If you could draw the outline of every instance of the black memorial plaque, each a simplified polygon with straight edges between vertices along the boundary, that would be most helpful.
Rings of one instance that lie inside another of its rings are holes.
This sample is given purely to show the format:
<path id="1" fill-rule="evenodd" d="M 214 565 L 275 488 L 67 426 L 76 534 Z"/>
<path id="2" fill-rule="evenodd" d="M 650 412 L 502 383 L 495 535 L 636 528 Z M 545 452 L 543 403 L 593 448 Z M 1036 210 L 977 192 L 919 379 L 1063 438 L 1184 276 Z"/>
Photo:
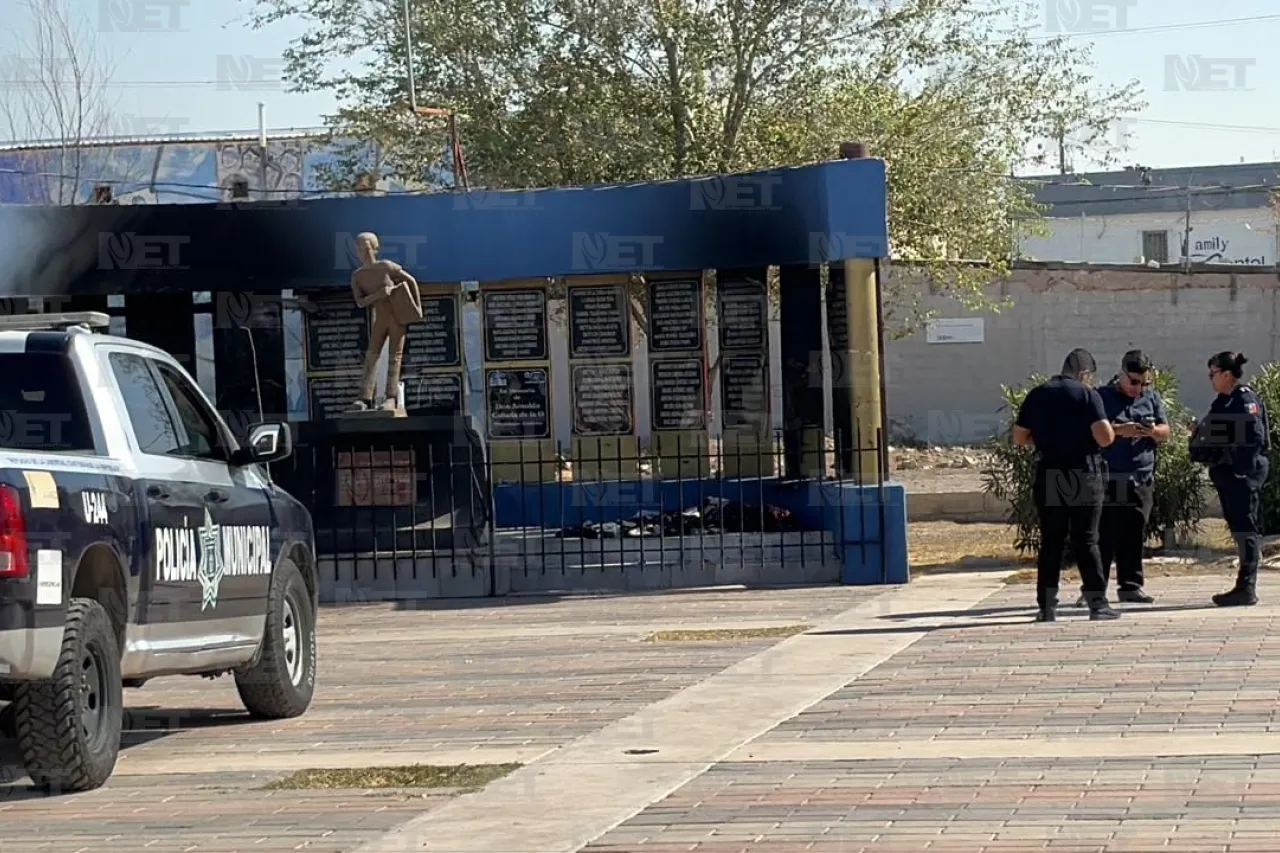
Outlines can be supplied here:
<path id="1" fill-rule="evenodd" d="M 652 281 L 648 284 L 649 348 L 651 352 L 660 353 L 685 352 L 700 352 L 703 348 L 702 286 L 699 280 Z"/>
<path id="2" fill-rule="evenodd" d="M 430 296 L 422 298 L 423 320 L 408 327 L 403 365 L 406 373 L 426 368 L 462 367 L 462 361 L 459 337 L 458 300 L 453 296 Z"/>
<path id="3" fill-rule="evenodd" d="M 461 373 L 434 373 L 420 375 L 405 380 L 405 408 L 407 413 L 422 414 L 448 414 L 461 413 L 463 406 L 463 385 Z"/>
<path id="4" fill-rule="evenodd" d="M 704 365 L 700 359 L 667 359 L 650 362 L 651 423 L 654 430 L 704 430 L 706 423 L 706 410 L 704 388 Z"/>
<path id="5" fill-rule="evenodd" d="M 489 290 L 484 292 L 483 303 L 485 330 L 485 359 L 490 362 L 537 361 L 547 358 L 546 290 L 542 288 L 514 290 Z"/>
<path id="6" fill-rule="evenodd" d="M 622 286 L 569 287 L 568 294 L 569 300 L 570 358 L 626 356 L 631 353 L 630 328 L 626 289 Z"/>
<path id="7" fill-rule="evenodd" d="M 350 297 L 342 298 L 327 297 L 310 301 L 314 308 L 304 315 L 306 327 L 306 360 L 308 372 L 360 369 L 369 338 L 367 309 L 358 307 Z"/>
<path id="8" fill-rule="evenodd" d="M 346 375 L 342 376 L 308 377 L 307 382 L 311 420 L 331 420 L 339 416 L 350 408 L 359 396 L 361 379 L 360 375 Z"/>
<path id="9" fill-rule="evenodd" d="M 720 313 L 719 320 L 721 350 L 758 351 L 765 350 L 767 343 L 767 306 L 765 286 L 759 282 L 740 281 L 721 283 L 719 290 Z"/>
<path id="10" fill-rule="evenodd" d="M 634 385 L 631 365 L 627 364 L 574 365 L 572 372 L 574 433 L 581 436 L 601 436 L 628 435 L 634 432 Z"/>
<path id="11" fill-rule="evenodd" d="M 724 420 L 726 426 L 754 426 L 762 423 L 768 408 L 766 396 L 767 382 L 765 360 L 759 356 L 736 356 L 723 359 L 722 364 L 722 385 Z"/>
<path id="12" fill-rule="evenodd" d="M 538 439 L 550 437 L 549 393 L 548 370 L 541 368 L 521 368 L 517 369 L 490 369 L 486 371 L 486 399 L 488 432 L 491 439 Z"/>

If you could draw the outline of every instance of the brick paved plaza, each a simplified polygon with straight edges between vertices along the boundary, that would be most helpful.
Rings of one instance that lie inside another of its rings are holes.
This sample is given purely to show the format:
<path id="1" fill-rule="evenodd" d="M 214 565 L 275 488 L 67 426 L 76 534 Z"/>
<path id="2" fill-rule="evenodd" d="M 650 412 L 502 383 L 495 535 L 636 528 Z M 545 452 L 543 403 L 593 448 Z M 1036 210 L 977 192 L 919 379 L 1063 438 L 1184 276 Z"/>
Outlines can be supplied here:
<path id="1" fill-rule="evenodd" d="M 990 573 L 928 576 L 898 589 L 812 588 L 455 604 L 416 610 L 370 607 L 325 611 L 322 618 L 322 680 L 312 712 L 289 723 L 249 723 L 241 716 L 231 681 L 167 680 L 130 692 L 131 727 L 116 775 L 104 790 L 42 799 L 16 781 L 0 789 L 0 850 L 327 851 L 334 853 L 568 853 L 695 853 L 1085 851 L 1197 853 L 1280 850 L 1280 729 L 1274 721 L 1280 692 L 1280 585 L 1264 575 L 1261 594 L 1278 605 L 1223 612 L 1204 605 L 1225 579 L 1191 578 L 1153 581 L 1159 604 L 1114 623 L 1092 623 L 1068 610 L 1055 626 L 1030 623 L 1032 590 Z M 517 762 L 528 766 L 476 793 L 397 791 L 264 791 L 262 786 L 299 768 Z M 644 642 L 653 630 L 814 625 L 791 639 Z"/>

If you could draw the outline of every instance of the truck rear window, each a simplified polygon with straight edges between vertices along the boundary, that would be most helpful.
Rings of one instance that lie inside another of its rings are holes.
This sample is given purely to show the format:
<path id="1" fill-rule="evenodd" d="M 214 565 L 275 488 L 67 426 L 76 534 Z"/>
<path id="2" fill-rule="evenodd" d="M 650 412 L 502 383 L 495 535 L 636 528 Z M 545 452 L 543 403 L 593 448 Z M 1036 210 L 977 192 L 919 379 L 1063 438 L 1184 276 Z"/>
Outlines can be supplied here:
<path id="1" fill-rule="evenodd" d="M 0 353 L 0 449 L 51 452 L 91 452 L 95 450 L 83 399 L 71 364 L 64 355 L 57 353 Z"/>

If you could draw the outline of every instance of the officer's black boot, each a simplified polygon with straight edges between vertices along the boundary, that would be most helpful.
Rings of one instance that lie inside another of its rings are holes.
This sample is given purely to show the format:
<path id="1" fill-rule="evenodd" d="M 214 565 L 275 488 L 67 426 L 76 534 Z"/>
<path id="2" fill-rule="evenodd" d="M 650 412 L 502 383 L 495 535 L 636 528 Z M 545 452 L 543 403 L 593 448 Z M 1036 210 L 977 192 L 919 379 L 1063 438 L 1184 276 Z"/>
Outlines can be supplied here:
<path id="1" fill-rule="evenodd" d="M 1090 613 L 1090 619 L 1095 621 L 1102 620 L 1112 620 L 1120 618 L 1120 613 L 1111 607 L 1104 591 L 1103 593 L 1093 593 L 1087 594 L 1087 601 Z"/>
<path id="2" fill-rule="evenodd" d="M 1255 534 L 1236 534 L 1239 556 L 1239 568 L 1235 585 L 1230 591 L 1213 596 L 1213 603 L 1219 607 L 1242 606 L 1251 606 L 1257 604 L 1256 581 L 1261 555 L 1261 537 Z"/>
<path id="3" fill-rule="evenodd" d="M 1036 622 L 1055 622 L 1058 603 L 1058 589 L 1037 589 L 1037 600 L 1038 612 Z"/>
<path id="4" fill-rule="evenodd" d="M 1257 535 L 1244 534 L 1236 536 L 1239 542 L 1240 565 L 1235 586 L 1230 591 L 1213 596 L 1213 603 L 1219 607 L 1248 606 L 1256 605 L 1258 601 L 1256 594 L 1256 582 L 1261 556 L 1261 537 Z"/>

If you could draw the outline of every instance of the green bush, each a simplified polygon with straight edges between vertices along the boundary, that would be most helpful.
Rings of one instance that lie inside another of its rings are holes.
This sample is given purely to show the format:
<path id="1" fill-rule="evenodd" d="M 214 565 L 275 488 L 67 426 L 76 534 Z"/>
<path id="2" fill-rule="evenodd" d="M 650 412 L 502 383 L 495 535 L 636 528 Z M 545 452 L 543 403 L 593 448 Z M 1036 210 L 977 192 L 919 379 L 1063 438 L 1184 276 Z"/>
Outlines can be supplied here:
<path id="1" fill-rule="evenodd" d="M 1188 456 L 1190 412 L 1179 400 L 1177 378 L 1171 371 L 1156 369 L 1153 376 L 1154 386 L 1163 398 L 1171 428 L 1171 437 L 1158 450 L 1155 480 L 1155 498 L 1147 529 L 1148 538 L 1162 539 L 1168 531 L 1184 539 L 1195 531 L 1204 512 L 1206 479 L 1203 467 L 1192 463 Z M 1008 522 L 1015 530 L 1014 547 L 1023 553 L 1035 551 L 1039 544 L 1038 520 L 1032 497 L 1035 462 L 1034 450 L 1013 445 L 1010 433 L 1013 421 L 1027 393 L 1047 378 L 1035 373 L 1021 386 L 1002 386 L 1003 406 L 1001 410 L 1006 413 L 1004 431 L 990 441 L 991 461 L 984 471 L 984 490 L 998 499 L 1010 502 Z M 1276 378 L 1276 390 L 1280 395 L 1280 377 Z"/>
<path id="2" fill-rule="evenodd" d="M 1268 363 L 1259 368 L 1247 382 L 1253 388 L 1262 400 L 1268 414 L 1271 449 L 1268 454 L 1271 464 L 1271 472 L 1263 488 L 1261 498 L 1264 532 L 1274 532 L 1280 529 L 1280 364 Z"/>

